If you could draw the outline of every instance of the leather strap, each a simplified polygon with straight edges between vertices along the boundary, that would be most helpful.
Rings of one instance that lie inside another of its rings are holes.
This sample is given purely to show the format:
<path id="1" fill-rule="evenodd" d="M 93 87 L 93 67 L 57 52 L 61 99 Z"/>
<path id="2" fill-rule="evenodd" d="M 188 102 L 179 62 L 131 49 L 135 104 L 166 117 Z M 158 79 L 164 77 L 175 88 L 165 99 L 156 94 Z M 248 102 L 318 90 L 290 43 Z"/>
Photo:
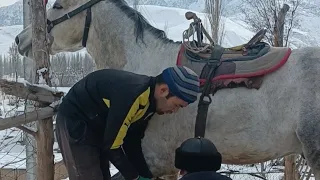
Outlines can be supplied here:
<path id="1" fill-rule="evenodd" d="M 86 47 L 87 39 L 88 39 L 88 35 L 90 27 L 92 15 L 91 10 L 91 8 L 89 8 L 88 7 L 85 21 L 84 34 L 83 32 L 82 46 L 85 47 Z"/>
<path id="2" fill-rule="evenodd" d="M 212 80 L 215 74 L 216 70 L 219 67 L 220 63 L 219 59 L 220 60 L 223 54 L 224 50 L 225 49 L 218 46 L 216 47 L 218 48 L 214 47 L 214 52 L 213 52 L 215 61 L 212 63 L 208 63 L 208 66 L 210 69 L 209 73 L 208 73 L 206 81 L 198 104 L 198 108 L 197 112 L 195 128 L 195 137 L 203 137 L 205 136 L 205 132 L 207 119 L 208 108 L 212 101 L 211 96 L 210 98 L 210 93 L 212 82 Z M 203 98 L 207 97 L 208 99 L 206 100 Z"/>

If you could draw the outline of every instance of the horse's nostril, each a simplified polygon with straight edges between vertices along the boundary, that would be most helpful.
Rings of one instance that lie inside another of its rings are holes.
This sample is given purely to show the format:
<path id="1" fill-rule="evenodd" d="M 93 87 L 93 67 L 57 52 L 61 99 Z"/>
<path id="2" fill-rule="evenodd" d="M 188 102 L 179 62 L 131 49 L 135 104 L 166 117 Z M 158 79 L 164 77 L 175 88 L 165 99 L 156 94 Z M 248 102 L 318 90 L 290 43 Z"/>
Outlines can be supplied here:
<path id="1" fill-rule="evenodd" d="M 18 36 L 16 36 L 15 41 L 17 45 L 19 44 L 19 40 Z"/>

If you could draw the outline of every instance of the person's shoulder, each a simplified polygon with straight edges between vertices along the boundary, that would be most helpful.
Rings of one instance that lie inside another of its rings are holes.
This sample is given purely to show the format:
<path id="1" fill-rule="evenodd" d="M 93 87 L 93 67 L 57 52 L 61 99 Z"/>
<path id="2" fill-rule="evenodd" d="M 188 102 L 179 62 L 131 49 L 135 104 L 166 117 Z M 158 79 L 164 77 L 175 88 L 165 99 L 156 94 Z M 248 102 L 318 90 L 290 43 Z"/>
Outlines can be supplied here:
<path id="1" fill-rule="evenodd" d="M 144 86 L 148 84 L 148 83 L 152 77 L 153 76 L 148 76 L 143 74 L 139 74 L 132 72 L 123 70 L 115 69 L 101 69 L 93 72 L 89 74 L 86 78 L 87 80 L 91 81 L 91 80 L 99 82 L 103 82 L 103 84 L 110 87 L 111 86 L 117 89 L 118 88 L 124 88 L 130 91 L 130 88 L 136 89 L 140 87 L 144 89 Z"/>
<path id="2" fill-rule="evenodd" d="M 207 171 L 203 172 L 197 172 L 188 174 L 182 177 L 180 180 L 200 180 L 198 179 L 205 180 L 232 180 L 231 178 L 220 174 L 221 173 L 217 173 L 213 171 Z"/>
<path id="3" fill-rule="evenodd" d="M 148 90 L 152 76 L 142 75 L 144 74 L 139 74 L 128 71 L 113 69 L 108 69 L 104 70 L 101 70 L 101 76 L 105 76 L 104 78 L 104 82 L 106 82 L 104 86 L 114 89 L 114 92 L 119 95 L 125 97 L 123 98 L 128 98 L 128 96 L 133 98 L 137 96 L 139 96 L 143 93 Z"/>

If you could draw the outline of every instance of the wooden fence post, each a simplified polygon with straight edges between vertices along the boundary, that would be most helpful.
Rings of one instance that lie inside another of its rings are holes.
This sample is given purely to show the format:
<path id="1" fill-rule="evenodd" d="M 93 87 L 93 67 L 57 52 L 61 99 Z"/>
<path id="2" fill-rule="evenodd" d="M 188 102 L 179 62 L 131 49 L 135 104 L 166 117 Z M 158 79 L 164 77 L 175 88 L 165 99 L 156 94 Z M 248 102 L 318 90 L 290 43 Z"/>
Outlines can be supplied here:
<path id="1" fill-rule="evenodd" d="M 295 161 L 296 159 L 296 155 L 289 155 L 284 158 L 285 162 L 285 170 L 284 177 L 285 175 L 285 180 L 299 180 L 299 177 L 297 173 L 296 165 Z"/>
<path id="2" fill-rule="evenodd" d="M 42 0 L 31 0 L 32 20 L 32 51 L 34 59 L 36 63 L 36 84 L 42 84 L 46 85 L 51 86 L 49 70 L 50 64 L 47 37 L 47 29 L 46 18 L 47 20 L 46 11 L 46 1 Z M 53 145 L 54 142 L 53 137 L 53 124 L 52 117 L 46 119 L 38 121 L 38 130 L 36 135 L 37 145 L 37 179 L 42 180 L 54 180 L 54 168 Z M 39 106 L 46 106 L 39 103 Z"/>

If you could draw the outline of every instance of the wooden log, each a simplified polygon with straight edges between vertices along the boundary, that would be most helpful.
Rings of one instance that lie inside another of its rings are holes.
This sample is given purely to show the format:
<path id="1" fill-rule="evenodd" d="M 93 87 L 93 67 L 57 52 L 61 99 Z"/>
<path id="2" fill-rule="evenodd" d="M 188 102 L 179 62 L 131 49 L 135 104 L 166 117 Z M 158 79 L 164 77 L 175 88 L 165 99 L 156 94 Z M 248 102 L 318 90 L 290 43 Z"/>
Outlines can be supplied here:
<path id="1" fill-rule="evenodd" d="M 0 117 L 0 130 L 2 130 L 13 127 L 19 126 L 22 124 L 24 124 L 39 120 L 42 120 L 47 118 L 51 118 L 54 114 L 53 108 L 51 107 L 44 107 L 46 108 L 41 108 L 37 110 L 13 117 L 6 118 L 2 119 Z"/>
<path id="2" fill-rule="evenodd" d="M 285 157 L 285 174 L 284 172 L 285 178 L 283 179 L 288 180 L 297 180 L 299 179 L 299 175 L 297 174 L 296 165 L 295 161 L 296 157 L 295 155 L 289 155 Z"/>
<path id="3" fill-rule="evenodd" d="M 48 103 L 50 104 L 54 102 L 59 100 L 64 94 L 63 92 L 54 91 L 47 88 L 27 83 L 16 82 L 14 81 L 9 81 L 4 79 L 0 79 L 0 85 L 1 91 L 5 93 L 6 94 L 16 96 L 23 99 L 27 99 L 44 103 Z"/>
<path id="4" fill-rule="evenodd" d="M 48 1 L 40 0 L 31 0 L 32 34 L 32 52 L 36 65 L 37 72 L 36 73 L 36 83 L 41 84 L 45 84 L 51 87 L 50 70 L 49 51 L 47 37 L 47 27 L 46 2 Z M 54 180 L 54 168 L 53 145 L 54 141 L 53 124 L 52 118 L 46 118 L 48 119 L 38 121 L 38 130 L 36 135 L 37 145 L 37 179 L 42 180 Z"/>

